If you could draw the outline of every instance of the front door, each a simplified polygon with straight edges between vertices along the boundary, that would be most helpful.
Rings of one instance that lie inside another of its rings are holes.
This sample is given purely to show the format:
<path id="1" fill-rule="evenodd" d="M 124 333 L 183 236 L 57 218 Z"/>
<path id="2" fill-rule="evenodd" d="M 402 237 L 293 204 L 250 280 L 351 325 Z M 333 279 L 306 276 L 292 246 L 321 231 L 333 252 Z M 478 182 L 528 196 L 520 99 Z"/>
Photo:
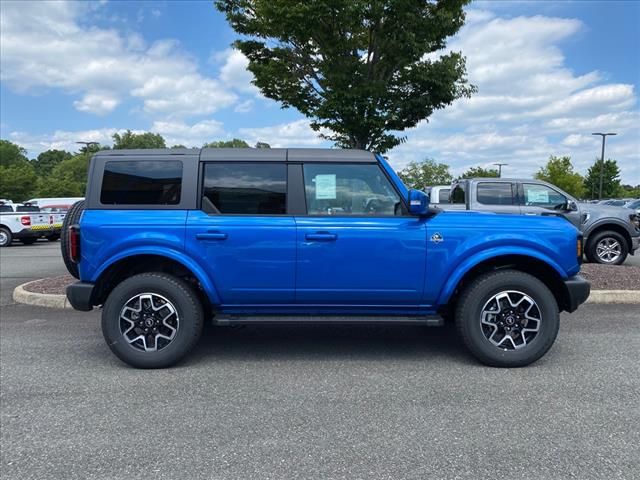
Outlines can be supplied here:
<path id="1" fill-rule="evenodd" d="M 265 305 L 294 303 L 296 231 L 294 218 L 286 214 L 287 167 L 284 162 L 279 163 L 211 162 L 203 165 L 202 209 L 189 212 L 186 231 L 185 248 L 200 260 L 215 284 L 223 306 L 242 305 L 247 307 Z"/>
<path id="2" fill-rule="evenodd" d="M 325 162 L 321 163 L 306 163 L 302 166 L 307 215 L 296 216 L 297 238 L 296 304 L 304 304 L 346 306 L 407 306 L 420 304 L 424 282 L 426 255 L 426 235 L 425 220 L 408 215 L 398 193 L 377 163 L 343 163 Z"/>
<path id="3" fill-rule="evenodd" d="M 569 199 L 564 195 L 552 188 L 544 184 L 530 183 L 523 182 L 521 185 L 522 211 L 525 215 L 558 216 L 562 216 L 579 229 L 581 228 L 581 216 L 580 212 L 567 210 L 567 206 Z"/>

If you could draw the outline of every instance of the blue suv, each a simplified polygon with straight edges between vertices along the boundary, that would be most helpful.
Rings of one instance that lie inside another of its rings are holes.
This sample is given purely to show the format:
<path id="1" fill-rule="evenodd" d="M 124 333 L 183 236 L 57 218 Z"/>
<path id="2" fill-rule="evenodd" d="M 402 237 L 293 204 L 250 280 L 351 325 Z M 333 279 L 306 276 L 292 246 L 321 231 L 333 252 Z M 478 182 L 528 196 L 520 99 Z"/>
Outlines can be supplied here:
<path id="1" fill-rule="evenodd" d="M 552 345 L 558 332 L 560 311 L 573 311 L 588 298 L 590 285 L 579 276 L 583 240 L 574 226 L 563 218 L 529 217 L 460 211 L 444 212 L 429 207 L 427 194 L 406 188 L 382 156 L 360 150 L 287 149 L 188 149 L 180 150 L 119 150 L 98 152 L 91 161 L 85 203 L 76 204 L 68 214 L 62 250 L 69 268 L 81 280 L 67 288 L 67 297 L 75 309 L 86 311 L 102 305 L 102 330 L 108 346 L 124 362 L 143 369 L 172 366 L 195 346 L 206 320 L 222 325 L 267 322 L 408 322 L 434 326 L 453 318 L 463 342 L 480 361 L 493 366 L 512 367 L 526 365 L 542 357 Z"/>

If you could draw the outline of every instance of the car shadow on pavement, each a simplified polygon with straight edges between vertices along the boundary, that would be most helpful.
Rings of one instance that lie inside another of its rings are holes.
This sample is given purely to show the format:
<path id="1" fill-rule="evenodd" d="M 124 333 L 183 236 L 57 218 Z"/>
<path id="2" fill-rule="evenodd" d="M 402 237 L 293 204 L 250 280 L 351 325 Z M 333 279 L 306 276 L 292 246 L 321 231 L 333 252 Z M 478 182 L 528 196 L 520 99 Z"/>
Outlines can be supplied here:
<path id="1" fill-rule="evenodd" d="M 186 366 L 214 360 L 356 360 L 443 360 L 469 364 L 477 364 L 458 339 L 453 323 L 438 327 L 395 325 L 298 325 L 256 325 L 237 327 L 207 326 L 197 347 L 180 365 Z"/>

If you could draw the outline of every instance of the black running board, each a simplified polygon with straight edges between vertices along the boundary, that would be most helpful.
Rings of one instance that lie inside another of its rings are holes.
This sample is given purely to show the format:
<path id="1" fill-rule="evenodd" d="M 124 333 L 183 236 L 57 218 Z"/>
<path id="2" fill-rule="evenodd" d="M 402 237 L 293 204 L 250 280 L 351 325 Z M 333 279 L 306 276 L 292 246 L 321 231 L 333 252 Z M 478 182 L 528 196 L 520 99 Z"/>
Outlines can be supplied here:
<path id="1" fill-rule="evenodd" d="M 288 315 L 249 315 L 245 316 L 241 315 L 230 315 L 218 314 L 213 319 L 213 323 L 220 326 L 233 325 L 276 324 L 408 324 L 430 326 L 442 326 L 445 320 L 439 315 L 415 316 L 310 316 Z"/>

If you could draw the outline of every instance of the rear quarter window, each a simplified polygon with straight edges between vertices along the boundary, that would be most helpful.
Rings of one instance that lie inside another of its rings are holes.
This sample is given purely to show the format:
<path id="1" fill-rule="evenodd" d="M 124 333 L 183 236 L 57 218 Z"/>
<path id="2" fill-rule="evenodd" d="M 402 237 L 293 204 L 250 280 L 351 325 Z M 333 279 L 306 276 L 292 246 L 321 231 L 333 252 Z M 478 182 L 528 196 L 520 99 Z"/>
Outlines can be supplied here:
<path id="1" fill-rule="evenodd" d="M 166 161 L 141 160 L 137 161 L 109 161 L 105 163 L 100 195 L 100 203 L 107 205 L 176 205 L 180 203 L 182 185 L 183 165 L 181 161 Z"/>
<path id="2" fill-rule="evenodd" d="M 514 205 L 514 197 L 513 188 L 511 183 L 487 182 L 478 183 L 477 190 L 477 202 L 488 205 Z"/>

